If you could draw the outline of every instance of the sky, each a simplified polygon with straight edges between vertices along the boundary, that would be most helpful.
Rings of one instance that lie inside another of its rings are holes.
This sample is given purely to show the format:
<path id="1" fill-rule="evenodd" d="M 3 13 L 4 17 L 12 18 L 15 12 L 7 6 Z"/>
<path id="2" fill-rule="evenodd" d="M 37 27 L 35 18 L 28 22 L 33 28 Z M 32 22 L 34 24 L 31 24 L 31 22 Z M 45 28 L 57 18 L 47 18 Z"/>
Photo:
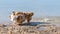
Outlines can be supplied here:
<path id="1" fill-rule="evenodd" d="M 34 17 L 47 16 L 60 16 L 60 0 L 0 0 L 0 21 L 2 21 L 9 20 L 8 16 L 9 16 L 11 12 L 12 14 L 12 11 L 21 11 L 25 12 L 30 11 L 34 12 Z"/>

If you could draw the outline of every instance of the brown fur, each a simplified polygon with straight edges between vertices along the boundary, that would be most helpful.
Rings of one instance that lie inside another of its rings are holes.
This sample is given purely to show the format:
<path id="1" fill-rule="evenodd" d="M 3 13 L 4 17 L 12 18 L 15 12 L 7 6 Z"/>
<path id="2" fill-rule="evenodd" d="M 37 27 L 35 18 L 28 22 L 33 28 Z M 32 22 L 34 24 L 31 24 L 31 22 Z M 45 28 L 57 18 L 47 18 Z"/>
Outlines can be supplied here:
<path id="1" fill-rule="evenodd" d="M 27 13 L 28 12 L 24 13 L 25 17 L 25 19 L 28 21 L 26 22 L 30 22 L 31 18 L 32 20 L 33 12 Z"/>
<path id="2" fill-rule="evenodd" d="M 30 13 L 26 12 L 13 12 L 14 14 L 14 16 L 18 16 L 18 18 L 16 20 L 16 24 L 22 24 L 22 22 L 24 22 L 26 19 L 28 23 L 29 21 L 30 23 L 31 18 L 32 20 L 33 12 L 28 12 Z M 25 19 L 22 18 L 23 16 L 24 18 Z M 22 17 L 20 16 L 23 15 Z M 21 18 L 20 19 L 20 17 L 21 17 Z M 22 19 L 23 19 L 24 20 L 22 20 Z"/>

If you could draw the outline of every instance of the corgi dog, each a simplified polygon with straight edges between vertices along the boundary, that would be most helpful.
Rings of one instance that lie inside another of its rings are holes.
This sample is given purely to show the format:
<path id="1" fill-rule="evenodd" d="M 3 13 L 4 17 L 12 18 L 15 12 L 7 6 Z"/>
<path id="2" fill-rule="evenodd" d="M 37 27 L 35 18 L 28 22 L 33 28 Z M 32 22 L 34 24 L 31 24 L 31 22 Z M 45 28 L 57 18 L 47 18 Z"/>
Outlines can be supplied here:
<path id="1" fill-rule="evenodd" d="M 26 19 L 28 23 L 29 23 L 32 18 L 33 14 L 33 12 L 21 12 L 13 11 L 9 17 L 11 20 L 13 22 L 17 24 L 22 24 Z"/>

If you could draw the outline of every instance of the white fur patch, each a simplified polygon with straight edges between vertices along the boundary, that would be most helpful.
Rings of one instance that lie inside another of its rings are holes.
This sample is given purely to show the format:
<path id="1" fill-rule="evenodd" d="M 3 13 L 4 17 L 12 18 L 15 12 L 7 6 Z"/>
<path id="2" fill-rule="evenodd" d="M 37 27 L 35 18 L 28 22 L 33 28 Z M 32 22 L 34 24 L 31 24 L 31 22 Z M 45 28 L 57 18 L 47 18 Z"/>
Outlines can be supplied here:
<path id="1" fill-rule="evenodd" d="M 15 22 L 16 20 L 19 16 L 22 16 L 20 17 L 21 18 L 21 20 L 25 20 L 25 16 L 24 15 L 16 15 L 15 17 L 13 14 L 11 15 L 11 21 Z M 21 18 L 22 17 L 22 18 Z"/>
<path id="2" fill-rule="evenodd" d="M 11 21 L 15 22 L 15 21 L 17 17 L 18 16 L 11 15 Z"/>

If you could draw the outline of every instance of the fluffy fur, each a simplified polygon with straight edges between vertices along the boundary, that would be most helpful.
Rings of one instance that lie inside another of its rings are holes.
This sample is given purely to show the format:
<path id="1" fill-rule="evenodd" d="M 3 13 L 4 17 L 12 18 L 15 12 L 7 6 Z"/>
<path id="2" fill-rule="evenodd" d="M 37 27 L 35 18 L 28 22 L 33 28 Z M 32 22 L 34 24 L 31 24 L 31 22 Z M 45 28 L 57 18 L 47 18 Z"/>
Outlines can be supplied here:
<path id="1" fill-rule="evenodd" d="M 31 18 L 32 20 L 33 12 L 12 12 L 12 13 L 9 17 L 11 20 L 12 21 L 16 23 L 17 24 L 22 24 L 26 19 L 28 23 L 29 21 L 30 23 Z"/>

